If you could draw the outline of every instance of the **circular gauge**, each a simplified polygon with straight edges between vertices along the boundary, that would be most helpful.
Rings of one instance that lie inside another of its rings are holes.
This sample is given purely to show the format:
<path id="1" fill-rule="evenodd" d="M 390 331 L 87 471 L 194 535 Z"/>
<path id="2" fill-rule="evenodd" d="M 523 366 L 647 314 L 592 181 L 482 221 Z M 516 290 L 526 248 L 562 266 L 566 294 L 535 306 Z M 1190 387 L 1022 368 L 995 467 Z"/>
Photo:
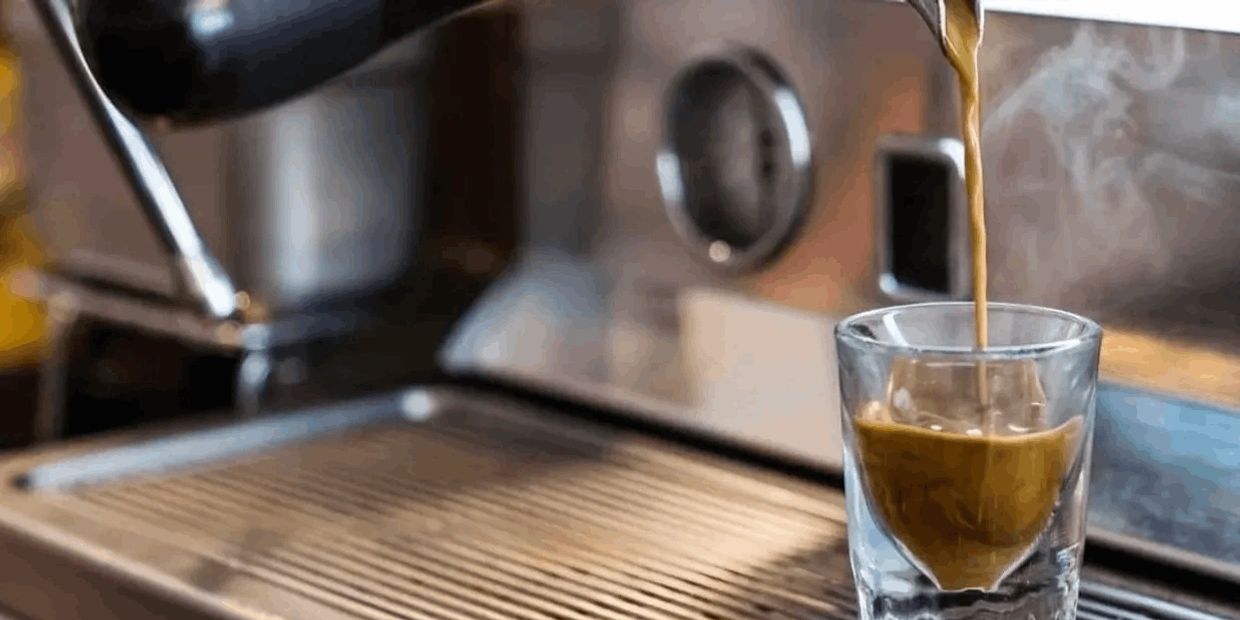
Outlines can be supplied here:
<path id="1" fill-rule="evenodd" d="M 711 56 L 692 64 L 674 80 L 666 102 L 665 144 L 657 159 L 657 172 L 667 212 L 678 234 L 702 257 L 723 269 L 750 269 L 776 256 L 792 237 L 803 218 L 809 199 L 812 161 L 810 139 L 800 99 L 772 63 L 755 52 L 747 50 Z"/>

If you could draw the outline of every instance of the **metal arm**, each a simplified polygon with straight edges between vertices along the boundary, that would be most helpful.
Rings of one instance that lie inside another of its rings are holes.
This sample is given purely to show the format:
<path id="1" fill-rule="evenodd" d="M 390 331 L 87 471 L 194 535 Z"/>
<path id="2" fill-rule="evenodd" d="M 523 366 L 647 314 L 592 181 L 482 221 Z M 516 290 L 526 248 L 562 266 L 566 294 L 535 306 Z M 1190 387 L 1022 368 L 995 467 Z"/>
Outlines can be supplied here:
<path id="1" fill-rule="evenodd" d="M 482 0 L 73 0 L 80 44 L 96 79 L 116 103 L 136 118 L 157 117 L 178 125 L 200 124 L 240 116 L 283 102 L 347 72 L 397 40 L 478 4 Z"/>
<path id="2" fill-rule="evenodd" d="M 200 236 L 161 158 L 143 131 L 113 104 L 92 75 L 78 40 L 68 0 L 34 0 L 34 5 L 74 78 L 75 82 L 123 169 L 150 223 L 177 266 L 181 280 L 187 291 L 210 316 L 229 319 L 236 311 L 236 290 L 231 280 Z"/>

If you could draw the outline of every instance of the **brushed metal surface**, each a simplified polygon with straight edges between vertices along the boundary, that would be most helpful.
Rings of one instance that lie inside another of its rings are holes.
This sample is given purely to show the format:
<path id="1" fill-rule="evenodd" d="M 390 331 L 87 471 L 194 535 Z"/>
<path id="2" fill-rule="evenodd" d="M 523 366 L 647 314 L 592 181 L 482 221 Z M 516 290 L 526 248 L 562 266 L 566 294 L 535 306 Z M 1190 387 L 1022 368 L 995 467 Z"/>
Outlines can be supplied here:
<path id="1" fill-rule="evenodd" d="M 1195 568 L 1240 583 L 1240 477 L 1236 473 L 1240 468 L 1240 417 L 1229 411 L 1196 403 L 1168 399 L 1137 390 L 1107 386 L 1098 393 L 1093 470 L 1090 483 L 1089 518 L 1090 536 L 1142 555 Z"/>
<path id="2" fill-rule="evenodd" d="M 0 603 L 34 618 L 63 617 L 63 602 L 85 591 L 77 613 L 96 617 L 285 618 L 652 618 L 854 618 L 856 613 L 845 538 L 843 498 L 838 491 L 654 439 L 538 411 L 517 401 L 443 389 L 424 392 L 426 421 L 382 421 L 184 472 L 55 491 L 0 490 L 0 551 L 19 562 L 38 561 L 40 570 L 0 581 Z M 1199 611 L 1092 580 L 1085 587 L 1081 618 L 1201 619 L 1227 617 L 1228 609 Z M 8 458 L 0 466 L 3 477 L 120 441 L 122 437 Z M 116 603 L 120 583 L 129 604 Z M 57 592 L 51 602 L 37 592 Z"/>
<path id="3" fill-rule="evenodd" d="M 752 348 L 747 359 L 764 361 L 774 382 L 790 369 L 779 358 L 826 359 L 809 373 L 830 382 L 832 353 L 823 335 L 843 315 L 897 301 L 882 292 L 876 225 L 875 157 L 884 138 L 897 133 L 934 139 L 958 135 L 954 78 L 916 12 L 898 3 L 849 0 L 729 3 L 725 12 L 713 1 L 603 3 L 618 15 L 615 31 L 599 29 L 598 40 L 617 52 L 580 60 L 598 71 L 543 66 L 539 80 L 571 79 L 583 124 L 531 123 L 531 144 L 594 147 L 593 130 L 605 131 L 603 178 L 533 156 L 526 172 L 530 184 L 575 188 L 552 197 L 534 195 L 526 218 L 528 251 L 459 330 L 443 357 L 449 366 L 577 394 L 813 459 L 797 439 L 812 422 L 793 413 L 765 412 L 769 425 L 727 425 L 706 405 L 719 373 L 694 365 L 692 299 L 707 294 L 738 313 L 762 305 L 768 317 L 714 334 L 720 348 Z M 1102 372 L 1108 381 L 1240 408 L 1240 298 L 1233 294 L 1239 225 L 1230 199 L 1236 188 L 1229 164 L 1240 150 L 1229 110 L 1236 106 L 1240 37 L 1220 33 L 996 13 L 990 20 L 983 70 L 987 111 L 983 129 L 987 162 L 992 299 L 1066 308 L 1097 319 L 1107 328 Z M 794 243 L 768 268 L 737 275 L 720 272 L 679 241 L 661 200 L 655 164 L 664 139 L 662 102 L 675 77 L 705 50 L 732 47 L 758 50 L 787 75 L 805 107 L 816 160 L 814 200 Z M 821 323 L 778 349 L 748 342 L 746 331 L 802 323 L 807 318 Z M 836 418 L 834 394 L 802 382 L 795 399 L 828 420 Z M 775 384 L 754 375 L 747 379 L 757 392 L 776 392 Z M 556 2 L 538 8 L 554 15 Z"/>
<path id="4" fill-rule="evenodd" d="M 644 618 L 853 617 L 842 534 L 843 503 L 836 493 L 621 433 L 541 417 L 510 403 L 438 397 L 436 417 L 426 424 L 381 424 L 181 475 L 83 488 L 69 493 L 5 493 L 0 506 L 0 538 L 35 537 L 134 577 L 175 600 L 230 612 L 235 617 L 344 618 L 571 618 L 604 617 Z M 31 460 L 9 461 L 3 468 L 5 477 L 63 452 L 53 450 Z M 9 587 L 2 600 L 20 606 Z"/>

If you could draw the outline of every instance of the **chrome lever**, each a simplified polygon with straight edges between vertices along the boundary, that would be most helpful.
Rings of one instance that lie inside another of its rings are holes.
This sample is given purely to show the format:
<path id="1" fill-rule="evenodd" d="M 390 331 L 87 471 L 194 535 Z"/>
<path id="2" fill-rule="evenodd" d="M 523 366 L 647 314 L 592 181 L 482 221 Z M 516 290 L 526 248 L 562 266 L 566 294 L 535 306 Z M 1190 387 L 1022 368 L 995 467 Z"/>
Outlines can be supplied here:
<path id="1" fill-rule="evenodd" d="M 97 124 L 103 132 L 137 196 L 147 219 L 176 264 L 182 285 L 208 315 L 222 319 L 233 317 L 237 310 L 236 288 L 228 275 L 202 239 L 185 205 L 160 156 L 145 133 L 114 104 L 96 81 L 83 53 L 75 31 L 72 11 L 67 0 L 35 0 L 33 4 L 73 77 L 79 91 L 85 99 Z"/>

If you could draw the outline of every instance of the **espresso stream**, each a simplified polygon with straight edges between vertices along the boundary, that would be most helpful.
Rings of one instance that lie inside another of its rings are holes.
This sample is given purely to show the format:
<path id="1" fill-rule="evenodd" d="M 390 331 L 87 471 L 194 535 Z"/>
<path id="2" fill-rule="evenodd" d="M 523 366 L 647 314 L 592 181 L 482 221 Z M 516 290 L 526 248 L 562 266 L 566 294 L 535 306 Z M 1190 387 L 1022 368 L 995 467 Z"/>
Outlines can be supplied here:
<path id="1" fill-rule="evenodd" d="M 988 345 L 987 282 L 987 242 L 985 224 L 983 171 L 980 140 L 980 126 L 981 110 L 978 60 L 981 38 L 980 17 L 975 14 L 969 0 L 946 0 L 946 55 L 957 73 L 961 99 L 961 124 L 965 149 L 965 181 L 969 212 L 975 309 L 975 338 L 977 347 L 982 350 Z"/>
<path id="2" fill-rule="evenodd" d="M 993 421 L 1006 413 L 994 410 L 996 406 L 1012 407 L 1008 414 L 1033 405 L 1041 386 L 1027 394 L 992 394 L 986 364 L 977 365 L 976 379 L 950 381 L 949 389 L 976 399 L 977 407 L 964 416 L 970 418 L 971 432 L 927 428 L 900 420 L 888 404 L 873 402 L 854 421 L 856 445 L 871 508 L 913 561 L 943 590 L 992 589 L 1032 551 L 1057 505 L 1063 478 L 1073 462 L 1081 426 L 1080 417 L 1053 429 L 1040 419 L 1033 428 L 1004 434 Z M 962 103 L 962 131 L 965 147 L 965 178 L 970 215 L 976 347 L 988 347 L 986 239 L 980 135 L 980 97 L 978 61 L 981 33 L 980 22 L 969 0 L 946 0 L 946 55 L 957 73 Z M 919 401 L 918 409 L 941 417 L 961 408 L 948 405 L 947 394 Z M 909 389 L 918 390 L 917 379 L 893 377 L 893 381 L 909 381 Z M 1037 383 L 1036 367 L 1029 368 L 1033 382 Z"/>

